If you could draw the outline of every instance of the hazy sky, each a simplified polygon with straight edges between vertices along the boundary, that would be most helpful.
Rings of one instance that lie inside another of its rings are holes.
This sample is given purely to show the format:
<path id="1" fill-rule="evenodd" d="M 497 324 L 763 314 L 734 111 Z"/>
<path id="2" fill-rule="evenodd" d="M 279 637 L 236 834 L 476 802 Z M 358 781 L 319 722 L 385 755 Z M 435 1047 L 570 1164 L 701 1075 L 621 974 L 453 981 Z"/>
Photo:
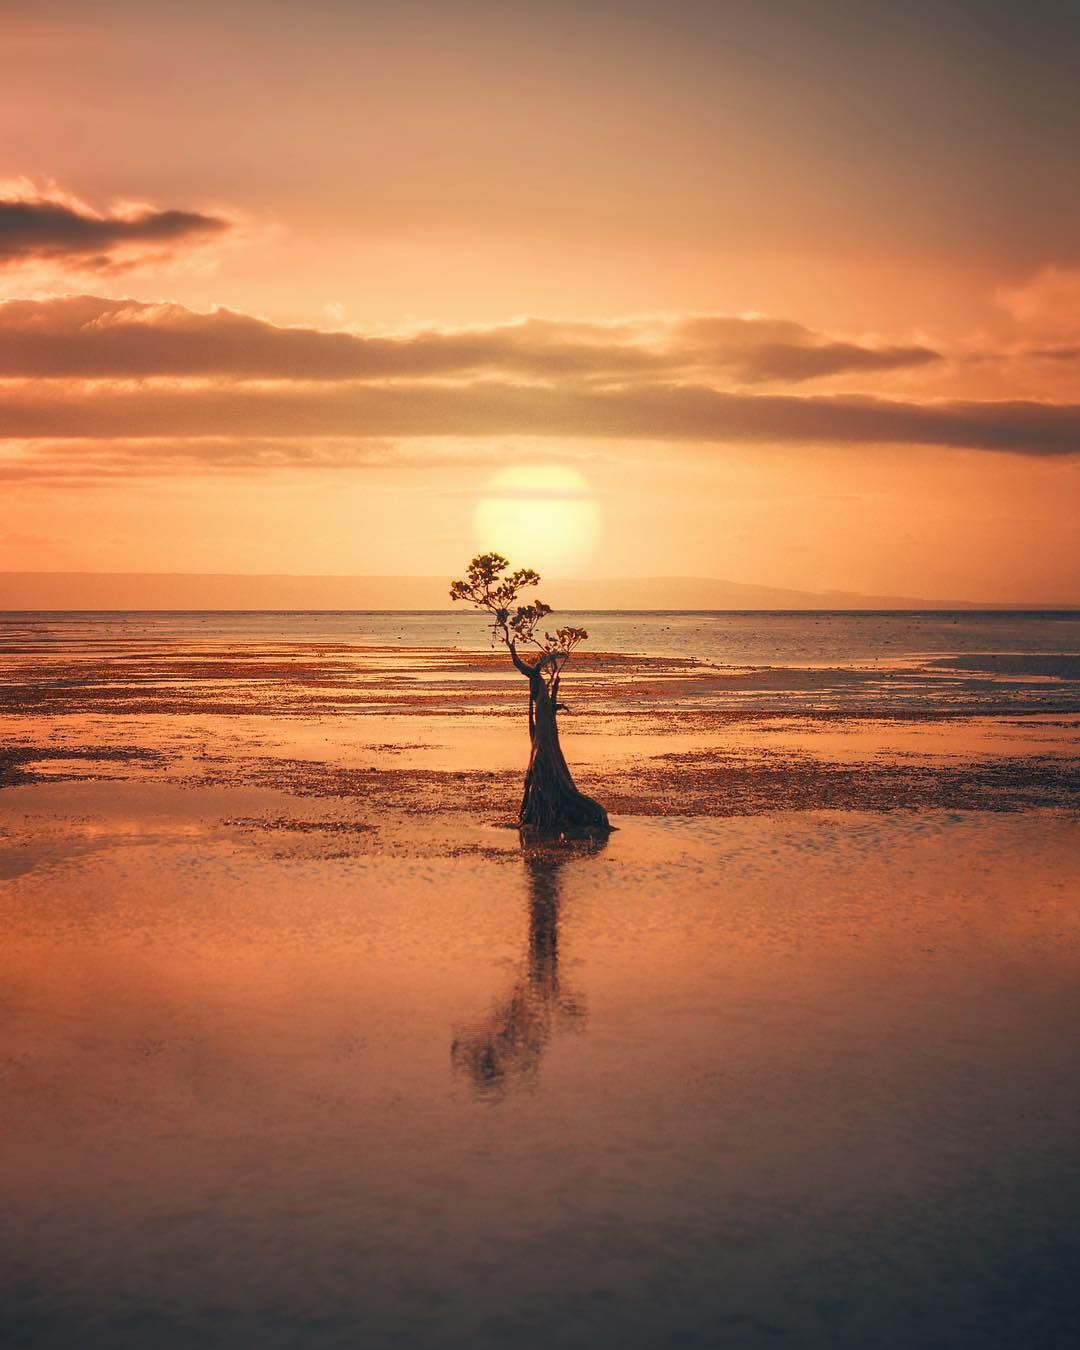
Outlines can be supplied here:
<path id="1" fill-rule="evenodd" d="M 555 574 L 713 576 L 782 586 L 994 600 L 1080 601 L 1080 8 L 1073 3 L 653 0 L 412 0 L 0 3 L 6 65 L 0 96 L 0 569 L 454 574 L 479 546 L 500 546 Z"/>

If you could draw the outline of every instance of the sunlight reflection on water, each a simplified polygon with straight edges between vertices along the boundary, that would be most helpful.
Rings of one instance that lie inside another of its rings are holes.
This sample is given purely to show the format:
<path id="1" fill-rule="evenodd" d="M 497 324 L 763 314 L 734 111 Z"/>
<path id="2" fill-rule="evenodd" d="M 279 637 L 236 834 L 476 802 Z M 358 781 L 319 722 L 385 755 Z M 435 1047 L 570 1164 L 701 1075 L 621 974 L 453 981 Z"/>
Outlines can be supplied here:
<path id="1" fill-rule="evenodd" d="M 1040 1300 L 997 1306 L 1024 1344 L 1041 1345 L 1039 1316 L 1076 1314 L 1068 1256 L 1080 1253 L 1074 1131 L 1080 1105 L 1069 1027 L 1080 1026 L 1077 822 L 1059 814 L 807 814 L 731 820 L 628 820 L 604 850 L 561 858 L 520 853 L 514 833 L 462 829 L 463 855 L 381 856 L 358 840 L 342 858 L 276 856 L 276 841 L 169 832 L 167 798 L 158 835 L 134 840 L 118 793 L 114 836 L 89 852 L 52 855 L 4 885 L 4 1215 L 19 1240 L 4 1256 L 4 1317 L 15 1342 L 62 1347 L 410 1345 L 772 1345 L 780 1335 L 802 1348 L 976 1344 L 1005 1269 L 1041 1270 Z"/>

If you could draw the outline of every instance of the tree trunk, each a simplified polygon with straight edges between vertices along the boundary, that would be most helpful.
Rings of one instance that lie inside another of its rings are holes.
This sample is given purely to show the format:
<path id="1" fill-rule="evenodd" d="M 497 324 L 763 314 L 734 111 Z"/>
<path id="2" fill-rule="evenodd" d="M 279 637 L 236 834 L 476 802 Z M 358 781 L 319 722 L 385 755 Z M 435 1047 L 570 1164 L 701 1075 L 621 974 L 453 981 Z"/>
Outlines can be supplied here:
<path id="1" fill-rule="evenodd" d="M 540 669 L 525 666 L 530 682 L 530 718 L 531 752 L 519 817 L 519 828 L 546 835 L 600 835 L 609 833 L 612 828 L 603 807 L 577 789 L 560 747 L 557 723 L 557 678 L 550 693 Z"/>

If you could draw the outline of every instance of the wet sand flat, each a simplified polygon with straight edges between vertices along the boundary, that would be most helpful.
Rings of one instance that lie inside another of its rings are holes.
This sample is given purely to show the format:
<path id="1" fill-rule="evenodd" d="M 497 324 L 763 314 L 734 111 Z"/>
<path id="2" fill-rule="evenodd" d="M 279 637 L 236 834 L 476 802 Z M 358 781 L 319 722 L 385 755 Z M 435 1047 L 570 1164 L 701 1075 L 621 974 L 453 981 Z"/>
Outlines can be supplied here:
<path id="1" fill-rule="evenodd" d="M 955 670 L 940 651 L 801 666 L 724 667 L 688 656 L 599 655 L 574 678 L 563 741 L 581 783 L 611 806 L 618 829 L 605 846 L 523 847 L 511 828 L 524 754 L 522 689 L 488 652 L 299 641 L 273 651 L 251 641 L 51 643 L 24 631 L 0 650 L 0 905 L 3 1251 L 0 1261 L 0 1332 L 9 1343 L 40 1346 L 565 1346 L 1040 1347 L 1071 1346 L 1080 1334 L 1080 1090 L 1073 1060 L 1080 1021 L 1080 815 L 1076 812 L 1078 692 L 1068 669 Z"/>
<path id="2" fill-rule="evenodd" d="M 1004 624 L 997 645 L 1027 643 L 1028 654 L 942 650 L 987 645 L 986 625 L 899 626 L 905 643 L 930 649 L 905 651 L 883 617 L 869 635 L 817 636 L 822 618 L 784 635 L 801 657 L 780 662 L 767 624 L 674 640 L 659 617 L 611 629 L 626 646 L 671 642 L 672 650 L 658 656 L 630 649 L 577 653 L 564 687 L 563 740 L 574 769 L 617 814 L 712 815 L 779 809 L 953 807 L 1002 810 L 1070 803 L 1080 784 L 1080 655 L 1044 650 L 1052 642 L 1080 645 L 1080 619 Z M 189 783 L 289 784 L 297 794 L 347 798 L 373 818 L 399 809 L 419 815 L 454 809 L 463 800 L 512 818 L 526 749 L 524 684 L 502 656 L 483 647 L 483 626 L 471 626 L 472 647 L 420 646 L 407 635 L 445 636 L 439 615 L 385 619 L 370 635 L 387 639 L 402 627 L 399 642 L 347 640 L 332 622 L 300 639 L 304 616 L 286 616 L 245 635 L 241 621 L 182 616 L 12 617 L 0 629 L 0 782 L 132 777 Z"/>

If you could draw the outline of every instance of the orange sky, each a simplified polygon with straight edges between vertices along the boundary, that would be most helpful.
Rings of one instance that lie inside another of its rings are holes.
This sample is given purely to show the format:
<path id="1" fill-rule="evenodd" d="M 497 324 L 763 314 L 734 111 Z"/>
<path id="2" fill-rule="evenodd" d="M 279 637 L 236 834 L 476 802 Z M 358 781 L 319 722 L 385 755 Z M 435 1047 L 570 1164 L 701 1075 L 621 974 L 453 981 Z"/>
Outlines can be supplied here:
<path id="1" fill-rule="evenodd" d="M 47 3 L 1 6 L 6 58 L 0 103 L 0 569 L 456 574 L 469 554 L 509 536 L 555 576 L 699 575 L 788 587 L 1007 601 L 1080 602 L 1080 246 L 1074 72 L 1080 18 L 1051 0 L 1018 8 L 989 0 L 907 7 L 850 0 L 588 4 L 518 0 L 373 3 Z"/>

